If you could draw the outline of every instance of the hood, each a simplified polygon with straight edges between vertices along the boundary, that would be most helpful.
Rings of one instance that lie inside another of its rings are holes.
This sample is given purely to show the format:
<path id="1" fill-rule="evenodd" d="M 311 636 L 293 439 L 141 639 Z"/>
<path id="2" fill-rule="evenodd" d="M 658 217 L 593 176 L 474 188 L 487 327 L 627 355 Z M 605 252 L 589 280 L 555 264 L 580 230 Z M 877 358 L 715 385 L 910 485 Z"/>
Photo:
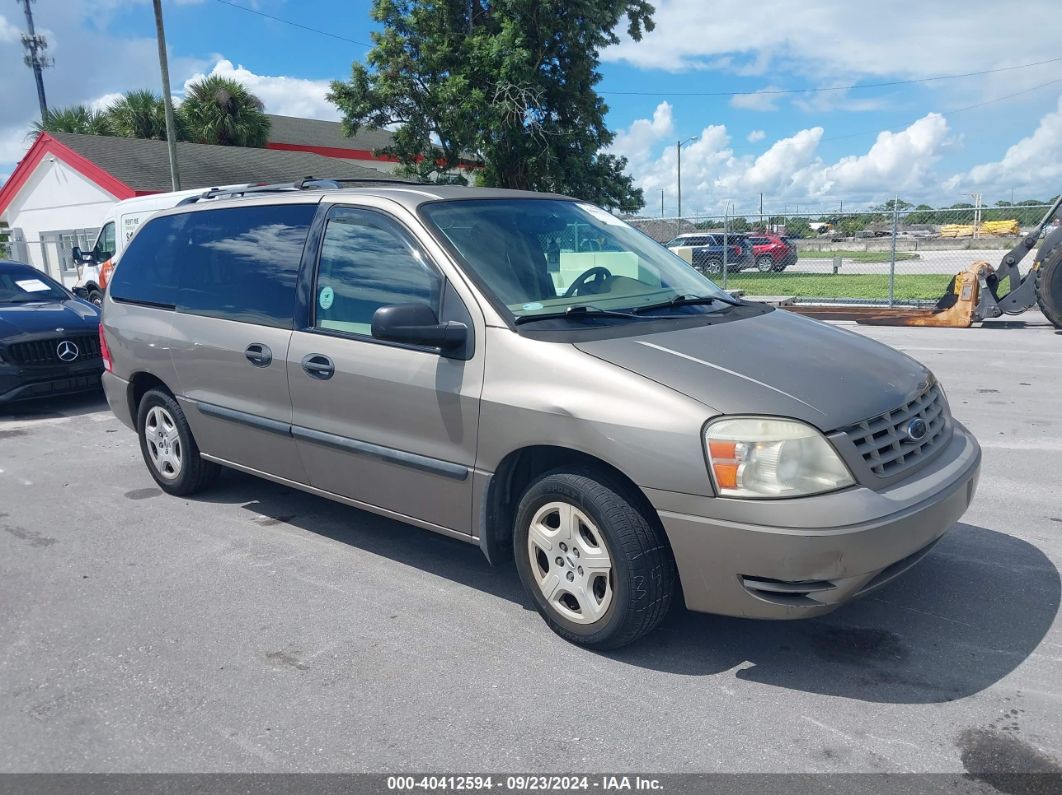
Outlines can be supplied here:
<path id="1" fill-rule="evenodd" d="M 59 328 L 68 333 L 88 333 L 96 331 L 99 323 L 100 313 L 95 306 L 79 300 L 69 300 L 17 305 L 0 304 L 0 341 L 7 337 L 54 332 Z"/>
<path id="2" fill-rule="evenodd" d="M 579 350 L 651 379 L 699 401 L 721 413 L 778 415 L 800 419 L 828 432 L 883 413 L 920 394 L 933 376 L 925 366 L 892 348 L 856 333 L 781 310 L 732 322 L 615 339 L 575 343 Z"/>

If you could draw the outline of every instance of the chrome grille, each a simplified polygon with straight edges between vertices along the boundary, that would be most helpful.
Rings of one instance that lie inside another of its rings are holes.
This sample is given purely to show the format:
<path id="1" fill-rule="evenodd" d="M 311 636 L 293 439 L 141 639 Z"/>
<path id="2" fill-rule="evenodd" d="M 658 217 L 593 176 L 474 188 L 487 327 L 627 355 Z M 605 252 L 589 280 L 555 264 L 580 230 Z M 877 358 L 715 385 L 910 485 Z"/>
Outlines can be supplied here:
<path id="1" fill-rule="evenodd" d="M 922 459 L 943 439 L 947 426 L 948 413 L 946 402 L 939 386 L 935 383 L 918 397 L 880 416 L 863 421 L 843 430 L 872 472 L 881 477 L 891 477 L 913 466 Z M 925 421 L 927 428 L 924 438 L 918 441 L 911 441 L 907 434 L 908 425 L 917 417 Z"/>
<path id="2" fill-rule="evenodd" d="M 68 340 L 77 346 L 79 353 L 76 362 L 101 358 L 98 334 L 92 335 L 78 335 L 41 340 L 13 343 L 6 348 L 11 360 L 17 364 L 26 365 L 51 365 L 65 363 L 58 358 L 57 345 L 64 340 Z"/>

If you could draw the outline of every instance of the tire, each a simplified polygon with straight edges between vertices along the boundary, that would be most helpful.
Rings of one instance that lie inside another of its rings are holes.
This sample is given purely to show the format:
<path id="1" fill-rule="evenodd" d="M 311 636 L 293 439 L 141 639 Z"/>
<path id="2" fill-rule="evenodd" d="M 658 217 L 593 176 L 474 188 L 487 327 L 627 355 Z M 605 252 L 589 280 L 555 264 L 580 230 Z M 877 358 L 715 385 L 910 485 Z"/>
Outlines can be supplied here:
<path id="1" fill-rule="evenodd" d="M 87 300 L 97 306 L 102 306 L 103 300 L 103 292 L 96 288 L 88 290 Z"/>
<path id="2" fill-rule="evenodd" d="M 721 259 L 714 257 L 706 257 L 695 264 L 695 269 L 705 275 L 712 276 L 721 275 L 723 270 L 723 264 Z"/>
<path id="3" fill-rule="evenodd" d="M 638 505 L 639 500 L 626 488 L 589 472 L 554 471 L 541 477 L 526 490 L 519 503 L 513 537 L 514 555 L 521 580 L 548 626 L 567 641 L 592 649 L 612 649 L 627 645 L 653 630 L 666 616 L 676 589 L 676 571 L 672 554 L 660 528 Z M 597 567 L 581 566 L 586 561 L 597 561 Z"/>
<path id="4" fill-rule="evenodd" d="M 758 271 L 766 273 L 776 270 L 776 264 L 773 258 L 769 255 L 763 255 L 756 260 L 756 266 Z"/>
<path id="5" fill-rule="evenodd" d="M 176 400 L 168 393 L 160 389 L 151 389 L 145 393 L 138 407 L 137 427 L 142 455 L 150 473 L 162 490 L 174 496 L 187 496 L 203 490 L 216 479 L 221 466 L 203 459 L 182 410 Z"/>
<path id="6" fill-rule="evenodd" d="M 1057 328 L 1062 329 L 1062 245 L 1054 247 L 1041 263 L 1036 275 L 1035 292 L 1038 304 L 1045 317 Z"/>

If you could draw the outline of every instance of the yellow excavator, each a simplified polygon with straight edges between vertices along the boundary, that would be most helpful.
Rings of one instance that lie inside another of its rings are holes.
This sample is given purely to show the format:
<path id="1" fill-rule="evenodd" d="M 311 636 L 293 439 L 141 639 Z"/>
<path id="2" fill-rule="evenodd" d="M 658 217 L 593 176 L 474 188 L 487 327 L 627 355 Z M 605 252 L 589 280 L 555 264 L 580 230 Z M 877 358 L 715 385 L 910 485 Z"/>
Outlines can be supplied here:
<path id="1" fill-rule="evenodd" d="M 822 319 L 848 319 L 864 324 L 964 328 L 987 319 L 1020 314 L 1038 304 L 1045 317 L 1058 328 L 1062 330 L 1062 225 L 1053 226 L 1036 248 L 1041 235 L 1062 207 L 1061 194 L 1038 225 L 1004 255 L 1000 264 L 994 268 L 986 261 L 975 262 L 952 278 L 946 292 L 932 309 L 913 309 L 907 308 L 798 306 L 785 308 Z M 1031 269 L 1021 276 L 1020 263 L 1033 248 L 1037 249 Z"/>

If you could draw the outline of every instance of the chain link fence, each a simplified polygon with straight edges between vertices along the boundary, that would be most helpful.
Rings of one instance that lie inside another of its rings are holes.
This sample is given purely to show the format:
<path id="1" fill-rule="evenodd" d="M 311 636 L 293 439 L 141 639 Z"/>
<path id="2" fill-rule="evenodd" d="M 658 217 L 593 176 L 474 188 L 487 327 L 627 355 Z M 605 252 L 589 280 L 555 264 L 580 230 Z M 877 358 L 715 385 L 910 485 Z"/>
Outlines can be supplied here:
<path id="1" fill-rule="evenodd" d="M 1039 224 L 1050 205 L 1017 205 L 1008 207 L 939 209 L 923 208 L 885 209 L 880 211 L 765 215 L 712 215 L 677 218 L 632 218 L 627 221 L 674 251 L 728 290 L 742 291 L 748 297 L 792 299 L 796 302 L 859 303 L 924 306 L 932 304 L 944 293 L 952 276 L 978 260 L 997 266 L 1005 253 Z"/>

